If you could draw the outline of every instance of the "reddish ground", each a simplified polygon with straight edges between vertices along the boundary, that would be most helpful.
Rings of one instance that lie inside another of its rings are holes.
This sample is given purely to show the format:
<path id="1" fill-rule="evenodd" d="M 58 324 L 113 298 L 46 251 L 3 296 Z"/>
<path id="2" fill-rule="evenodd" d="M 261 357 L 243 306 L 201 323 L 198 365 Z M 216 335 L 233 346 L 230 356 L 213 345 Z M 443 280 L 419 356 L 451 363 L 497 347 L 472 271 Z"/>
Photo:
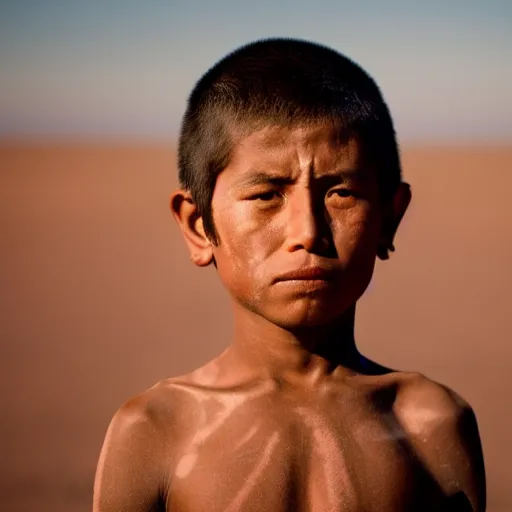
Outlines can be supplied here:
<path id="1" fill-rule="evenodd" d="M 0 507 L 2 511 L 90 511 L 93 474 L 103 435 L 113 412 L 128 397 L 166 376 L 184 373 L 218 353 L 230 340 L 230 320 L 227 298 L 218 283 L 213 269 L 196 269 L 190 263 L 167 208 L 167 196 L 176 183 L 173 148 L 135 145 L 86 146 L 5 144 L 0 147 L 0 260 L 3 399 L 1 424 L 2 466 L 0 477 Z M 388 262 L 378 264 L 374 280 L 360 304 L 357 327 L 358 346 L 369 356 L 391 367 L 420 371 L 454 388 L 472 404 L 477 413 L 486 457 L 490 512 L 512 511 L 511 475 L 511 416 L 512 312 L 512 148 L 420 148 L 403 150 L 404 176 L 412 185 L 414 200 L 396 241 L 397 250 Z"/>

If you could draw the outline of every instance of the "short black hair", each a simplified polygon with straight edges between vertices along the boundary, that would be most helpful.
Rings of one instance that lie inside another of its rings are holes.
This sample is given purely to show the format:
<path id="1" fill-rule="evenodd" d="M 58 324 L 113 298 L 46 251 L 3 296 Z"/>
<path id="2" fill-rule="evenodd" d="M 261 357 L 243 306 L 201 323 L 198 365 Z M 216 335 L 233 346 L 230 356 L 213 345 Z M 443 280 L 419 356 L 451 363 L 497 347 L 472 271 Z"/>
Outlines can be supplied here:
<path id="1" fill-rule="evenodd" d="M 179 178 L 181 186 L 189 190 L 203 220 L 206 233 L 216 244 L 217 238 L 212 214 L 211 201 L 217 177 L 228 164 L 235 142 L 255 129 L 269 125 L 314 124 L 320 122 L 332 122 L 346 138 L 357 137 L 363 147 L 364 157 L 370 159 L 378 170 L 379 189 L 381 197 L 390 198 L 401 180 L 400 158 L 392 121 L 388 108 L 375 81 L 358 65 L 345 56 L 326 46 L 302 40 L 276 38 L 261 40 L 245 45 L 224 57 L 201 77 L 190 94 L 180 133 L 178 153 Z"/>

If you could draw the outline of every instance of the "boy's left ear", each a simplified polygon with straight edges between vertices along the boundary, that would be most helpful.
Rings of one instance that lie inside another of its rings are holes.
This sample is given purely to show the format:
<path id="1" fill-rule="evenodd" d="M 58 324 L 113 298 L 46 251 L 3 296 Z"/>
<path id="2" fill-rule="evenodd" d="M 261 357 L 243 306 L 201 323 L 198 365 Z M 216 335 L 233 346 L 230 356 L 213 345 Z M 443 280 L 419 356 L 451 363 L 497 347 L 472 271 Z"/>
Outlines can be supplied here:
<path id="1" fill-rule="evenodd" d="M 389 258 L 389 251 L 394 252 L 395 249 L 393 243 L 394 238 L 399 225 L 410 203 L 412 195 L 410 185 L 404 182 L 401 182 L 391 200 L 389 200 L 383 209 L 383 216 L 380 237 L 377 251 L 377 255 L 381 260 L 385 260 Z"/>

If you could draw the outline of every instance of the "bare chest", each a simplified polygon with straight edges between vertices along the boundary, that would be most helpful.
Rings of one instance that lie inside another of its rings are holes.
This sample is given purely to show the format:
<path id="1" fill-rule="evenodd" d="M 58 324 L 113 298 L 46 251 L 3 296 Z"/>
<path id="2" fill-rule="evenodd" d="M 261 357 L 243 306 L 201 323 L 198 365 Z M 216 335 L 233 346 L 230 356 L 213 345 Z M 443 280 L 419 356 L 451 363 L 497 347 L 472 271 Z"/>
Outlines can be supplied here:
<path id="1" fill-rule="evenodd" d="M 421 476 L 403 435 L 393 417 L 365 407 L 337 407 L 336 402 L 298 403 L 260 399 L 251 402 L 242 400 L 204 404 L 190 418 L 190 434 L 176 451 L 169 484 L 168 510 L 176 510 L 237 512 L 266 511 L 350 512 L 363 511 L 395 512 L 422 509 L 413 503 L 418 495 L 416 488 Z"/>

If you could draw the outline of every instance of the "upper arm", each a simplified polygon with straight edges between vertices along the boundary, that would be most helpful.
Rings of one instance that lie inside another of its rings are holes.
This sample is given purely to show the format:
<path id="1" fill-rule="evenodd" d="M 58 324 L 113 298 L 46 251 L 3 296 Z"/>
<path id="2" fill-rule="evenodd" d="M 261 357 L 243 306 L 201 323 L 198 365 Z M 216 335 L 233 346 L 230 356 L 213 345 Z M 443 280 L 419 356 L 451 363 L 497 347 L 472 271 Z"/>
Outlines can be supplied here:
<path id="1" fill-rule="evenodd" d="M 433 459 L 432 470 L 441 486 L 447 490 L 447 505 L 453 502 L 453 507 L 446 509 L 451 511 L 484 512 L 486 507 L 486 488 L 484 463 L 482 449 L 475 414 L 467 403 L 454 412 L 453 418 L 444 429 L 439 428 L 437 432 L 431 432 L 431 440 L 439 446 L 439 453 Z M 470 503 L 471 508 L 467 508 Z"/>
<path id="2" fill-rule="evenodd" d="M 402 408 L 403 427 L 410 436 L 415 452 L 427 470 L 437 483 L 446 497 L 445 511 L 484 512 L 486 505 L 486 491 L 485 472 L 483 456 L 476 418 L 472 409 L 466 402 L 450 390 L 425 379 L 418 383 L 416 390 L 411 390 L 407 405 Z"/>
<path id="3" fill-rule="evenodd" d="M 157 510 L 162 489 L 163 475 L 163 439 L 157 422 L 144 400 L 134 399 L 118 410 L 110 424 L 104 441 L 99 460 L 94 485 L 93 512 L 137 512 Z"/>

